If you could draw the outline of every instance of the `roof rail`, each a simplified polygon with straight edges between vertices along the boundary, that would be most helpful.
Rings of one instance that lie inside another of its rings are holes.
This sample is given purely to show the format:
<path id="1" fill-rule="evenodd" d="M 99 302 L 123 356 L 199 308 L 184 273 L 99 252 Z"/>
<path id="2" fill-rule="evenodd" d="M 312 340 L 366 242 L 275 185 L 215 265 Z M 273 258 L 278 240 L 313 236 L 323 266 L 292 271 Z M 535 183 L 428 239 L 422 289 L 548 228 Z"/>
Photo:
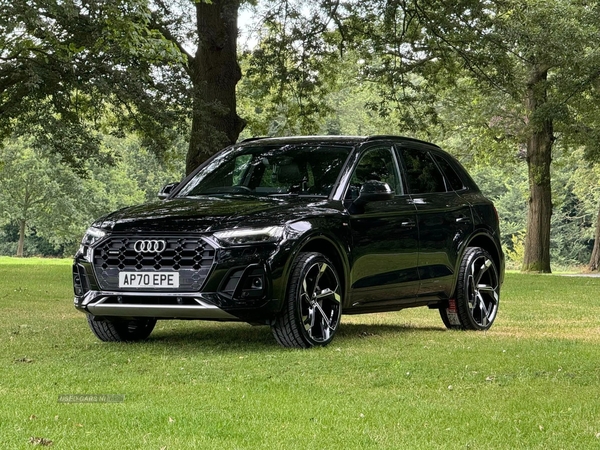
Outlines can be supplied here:
<path id="1" fill-rule="evenodd" d="M 262 136 L 254 136 L 256 137 L 252 137 L 244 139 L 241 141 L 239 142 L 242 143 L 250 142 L 267 138 L 268 137 Z"/>
<path id="2" fill-rule="evenodd" d="M 372 135 L 366 137 L 365 141 L 386 140 L 399 140 L 412 142 L 425 144 L 439 148 L 436 144 L 422 140 L 403 136 L 393 135 Z"/>

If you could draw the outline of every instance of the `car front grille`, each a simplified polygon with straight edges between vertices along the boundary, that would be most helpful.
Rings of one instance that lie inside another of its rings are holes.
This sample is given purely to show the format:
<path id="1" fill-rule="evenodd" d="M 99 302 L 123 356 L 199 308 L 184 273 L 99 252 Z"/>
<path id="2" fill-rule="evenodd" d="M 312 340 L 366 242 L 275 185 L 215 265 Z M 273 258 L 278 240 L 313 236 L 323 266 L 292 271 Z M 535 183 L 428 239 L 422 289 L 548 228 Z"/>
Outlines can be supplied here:
<path id="1" fill-rule="evenodd" d="M 152 273 L 161 272 L 178 272 L 180 285 L 178 289 L 171 288 L 170 290 L 183 291 L 196 291 L 200 290 L 206 279 L 214 262 L 215 250 L 208 242 L 201 237 L 195 236 L 176 237 L 146 236 L 121 236 L 113 235 L 99 243 L 93 250 L 93 266 L 100 287 L 104 290 L 122 290 L 135 291 L 141 288 L 119 288 L 119 272 L 148 272 Z M 165 242 L 158 246 L 158 251 L 141 247 L 138 241 L 144 241 Z M 167 288 L 151 288 L 164 292 Z"/>

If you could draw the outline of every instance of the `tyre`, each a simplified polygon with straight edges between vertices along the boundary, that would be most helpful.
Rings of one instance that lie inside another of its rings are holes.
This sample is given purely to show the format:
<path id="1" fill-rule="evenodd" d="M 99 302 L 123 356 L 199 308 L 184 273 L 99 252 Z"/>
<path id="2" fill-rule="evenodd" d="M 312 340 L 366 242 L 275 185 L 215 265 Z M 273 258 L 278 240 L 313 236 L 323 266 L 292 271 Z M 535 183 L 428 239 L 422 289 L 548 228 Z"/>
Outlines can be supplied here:
<path id="1" fill-rule="evenodd" d="M 288 283 L 287 296 L 283 310 L 271 326 L 273 334 L 281 346 L 293 348 L 309 348 L 315 346 L 325 346 L 331 342 L 339 326 L 342 310 L 342 290 L 335 266 L 322 254 L 314 252 L 299 253 L 294 263 Z"/>
<path id="2" fill-rule="evenodd" d="M 460 265 L 457 284 L 454 298 L 450 299 L 445 307 L 440 308 L 440 313 L 443 323 L 449 328 L 469 330 L 488 330 L 494 322 L 498 311 L 500 286 L 499 281 L 498 271 L 492 258 L 486 250 L 478 247 L 469 247 L 465 253 Z"/>
<path id="3" fill-rule="evenodd" d="M 130 320 L 108 319 L 97 320 L 94 316 L 88 314 L 87 318 L 89 327 L 99 340 L 107 342 L 132 342 L 144 340 L 150 335 L 154 328 L 156 323 L 156 319 L 150 318 L 139 318 Z"/>

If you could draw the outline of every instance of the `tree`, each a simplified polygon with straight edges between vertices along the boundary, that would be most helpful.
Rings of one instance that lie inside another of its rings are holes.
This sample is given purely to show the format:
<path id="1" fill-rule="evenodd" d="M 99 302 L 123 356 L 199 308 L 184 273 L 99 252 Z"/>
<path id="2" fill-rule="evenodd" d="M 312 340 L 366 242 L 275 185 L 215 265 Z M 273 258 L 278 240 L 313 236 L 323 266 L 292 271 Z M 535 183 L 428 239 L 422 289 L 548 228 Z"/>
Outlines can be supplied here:
<path id="1" fill-rule="evenodd" d="M 69 0 L 61 3 L 53 0 L 16 1 L 0 0 L 0 97 L 0 139 L 16 131 L 30 134 L 33 130 L 43 145 L 49 146 L 76 165 L 89 158 L 101 156 L 97 131 L 101 119 L 108 111 L 114 120 L 108 124 L 118 131 L 135 131 L 145 138 L 144 144 L 158 153 L 165 151 L 183 127 L 191 127 L 186 169 L 188 173 L 220 148 L 235 142 L 245 123 L 236 113 L 236 85 L 241 76 L 237 60 L 237 17 L 240 0 L 173 0 L 120 0 L 116 2 Z"/>
<path id="2" fill-rule="evenodd" d="M 160 32 L 165 38 L 176 46 L 184 56 L 182 64 L 191 86 L 191 131 L 185 171 L 189 173 L 219 149 L 236 141 L 246 123 L 236 114 L 236 85 L 242 76 L 237 60 L 237 39 L 238 33 L 237 22 L 240 0 L 188 0 L 168 2 L 160 0 L 156 0 L 150 3 L 151 15 L 150 27 Z M 196 50 L 189 51 L 186 47 L 192 43 Z M 187 21 L 193 16 L 192 22 Z"/>
<path id="3" fill-rule="evenodd" d="M 591 271 L 596 271 L 600 270 L 600 208 L 599 206 L 598 211 L 596 218 L 596 222 L 594 236 L 594 244 L 592 252 L 588 265 L 588 269 Z"/>
<path id="4" fill-rule="evenodd" d="M 85 166 L 75 171 L 57 155 L 49 155 L 47 151 L 33 146 L 34 140 L 21 138 L 8 140 L 5 146 L 0 149 L 0 189 L 3 194 L 0 198 L 0 226 L 14 224 L 18 226 L 17 241 L 18 257 L 25 254 L 26 237 L 32 235 L 62 249 L 72 255 L 86 227 L 95 219 L 123 207 L 157 199 L 157 187 L 177 180 L 183 172 L 183 150 L 181 145 L 160 159 L 147 149 L 143 148 L 134 134 L 120 138 L 101 136 L 101 151 L 109 155 L 115 164 L 107 166 L 94 161 L 86 161 Z"/>
<path id="5" fill-rule="evenodd" d="M 85 219 L 78 206 L 78 201 L 84 204 L 81 184 L 72 170 L 60 163 L 59 157 L 46 157 L 42 152 L 34 150 L 24 139 L 10 141 L 0 152 L 0 159 L 3 164 L 3 169 L 0 173 L 0 190 L 3 194 L 0 198 L 0 221 L 15 222 L 19 228 L 19 237 L 16 255 L 20 257 L 24 256 L 24 244 L 27 230 L 34 227 L 39 235 L 49 237 L 54 244 L 60 244 L 70 240 Z"/>
<path id="6" fill-rule="evenodd" d="M 504 97 L 502 116 L 521 117 L 513 139 L 526 148 L 530 193 L 524 270 L 550 272 L 550 228 L 552 208 L 550 167 L 555 140 L 561 138 L 572 118 L 573 106 L 588 93 L 600 75 L 600 9 L 596 3 L 565 0 L 418 1 L 388 2 L 377 0 L 344 2 L 323 0 L 310 4 L 293 0 L 265 1 L 263 41 L 248 63 L 250 77 L 262 78 L 262 92 L 279 106 L 271 112 L 297 116 L 299 124 L 279 130 L 316 130 L 326 108 L 325 97 L 336 74 L 333 57 L 354 52 L 363 63 L 358 71 L 364 80 L 382 85 L 380 104 L 370 106 L 386 117 L 394 110 L 399 126 L 414 133 L 427 133 L 427 123 L 439 124 L 437 99 L 456 88 L 455 81 L 468 75 L 482 94 L 493 91 L 493 98 Z M 97 153 L 99 139 L 90 123 L 98 120 L 98 111 L 109 110 L 121 128 L 138 130 L 160 149 L 175 134 L 173 125 L 191 123 L 186 169 L 188 173 L 222 146 L 235 142 L 245 123 L 236 113 L 236 85 L 241 76 L 236 57 L 237 15 L 241 0 L 121 0 L 117 2 L 36 0 L 32 2 L 0 0 L 0 124 L 5 134 L 20 127 L 35 131 L 40 143 L 81 161 Z"/>
<path id="7" fill-rule="evenodd" d="M 145 143 L 159 153 L 169 146 L 186 102 L 186 85 L 178 71 L 171 68 L 184 59 L 176 47 L 159 33 L 149 27 L 150 12 L 144 0 L 133 0 L 112 2 L 67 0 L 59 2 L 52 0 L 0 0 L 0 140 L 15 133 L 35 136 L 37 146 L 59 154 L 76 168 L 92 157 L 101 159 L 99 132 L 112 130 L 116 132 L 135 130 L 147 139 Z"/>
<path id="8" fill-rule="evenodd" d="M 581 97 L 574 111 L 574 119 L 567 130 L 566 139 L 571 145 L 579 145 L 584 151 L 582 158 L 592 167 L 587 167 L 581 179 L 585 180 L 585 196 L 592 199 L 596 206 L 596 214 L 593 251 L 588 264 L 588 269 L 592 271 L 600 271 L 600 192 L 598 192 L 598 177 L 600 157 L 600 123 L 597 111 L 597 106 L 600 101 L 600 81 L 596 80 L 591 90 L 585 95 Z"/>

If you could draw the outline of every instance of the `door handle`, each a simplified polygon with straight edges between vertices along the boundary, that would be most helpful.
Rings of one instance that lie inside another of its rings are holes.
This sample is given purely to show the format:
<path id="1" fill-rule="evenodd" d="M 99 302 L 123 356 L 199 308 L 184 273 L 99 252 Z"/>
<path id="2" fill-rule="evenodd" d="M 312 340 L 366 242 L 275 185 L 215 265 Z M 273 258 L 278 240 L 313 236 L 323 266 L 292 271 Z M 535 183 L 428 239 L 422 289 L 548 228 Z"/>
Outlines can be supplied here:
<path id="1" fill-rule="evenodd" d="M 461 216 L 455 218 L 456 223 L 467 223 L 471 222 L 471 218 L 467 216 L 461 215 Z"/>
<path id="2" fill-rule="evenodd" d="M 411 228 L 415 226 L 416 226 L 416 222 L 411 220 L 401 221 L 401 226 L 404 228 Z"/>

